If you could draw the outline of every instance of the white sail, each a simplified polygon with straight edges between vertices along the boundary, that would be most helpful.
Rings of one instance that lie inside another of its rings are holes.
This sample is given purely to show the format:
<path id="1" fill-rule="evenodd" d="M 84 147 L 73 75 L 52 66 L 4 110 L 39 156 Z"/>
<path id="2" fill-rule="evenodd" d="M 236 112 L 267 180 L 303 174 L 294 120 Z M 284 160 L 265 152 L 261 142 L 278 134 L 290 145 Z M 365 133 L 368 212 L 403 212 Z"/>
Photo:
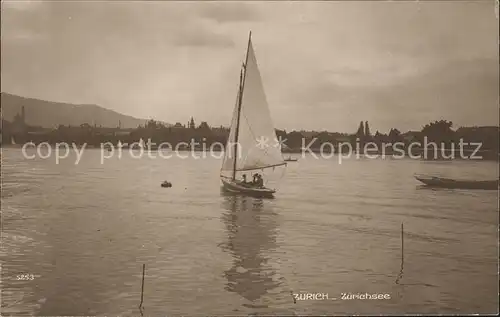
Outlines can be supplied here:
<path id="1" fill-rule="evenodd" d="M 121 140 L 119 140 L 117 144 L 117 145 L 118 148 L 122 148 L 123 146 L 121 142 Z"/>
<path id="2" fill-rule="evenodd" d="M 261 78 L 252 44 L 250 39 L 248 50 L 247 60 L 243 82 L 242 96 L 240 112 L 238 117 L 238 101 L 235 107 L 224 160 L 222 167 L 222 172 L 233 171 L 234 167 L 234 161 L 236 158 L 236 171 L 241 171 L 254 170 L 277 166 L 285 164 L 281 152 L 281 146 L 277 139 L 266 98 Z M 237 134 L 238 151 L 235 151 L 234 144 Z"/>
<path id="3" fill-rule="evenodd" d="M 14 145 L 16 144 L 14 137 L 11 137 L 11 144 Z"/>

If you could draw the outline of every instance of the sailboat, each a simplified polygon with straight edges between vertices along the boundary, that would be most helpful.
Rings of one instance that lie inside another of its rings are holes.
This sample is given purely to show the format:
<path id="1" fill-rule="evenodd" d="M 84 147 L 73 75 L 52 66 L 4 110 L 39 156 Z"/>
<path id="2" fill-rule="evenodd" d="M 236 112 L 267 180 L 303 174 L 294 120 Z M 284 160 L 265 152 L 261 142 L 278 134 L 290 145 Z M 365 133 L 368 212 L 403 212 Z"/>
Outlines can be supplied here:
<path id="1" fill-rule="evenodd" d="M 228 140 L 226 145 L 224 158 L 220 172 L 220 176 L 224 189 L 230 192 L 247 195 L 272 198 L 277 189 L 267 187 L 261 183 L 260 186 L 248 183 L 241 178 L 245 175 L 267 170 L 286 165 L 281 152 L 281 145 L 276 136 L 274 125 L 272 121 L 263 86 L 252 44 L 250 31 L 245 61 L 240 72 L 240 81 Z"/>
<path id="2" fill-rule="evenodd" d="M 12 145 L 16 145 L 17 143 L 15 141 L 14 137 L 11 137 L 11 143 Z"/>

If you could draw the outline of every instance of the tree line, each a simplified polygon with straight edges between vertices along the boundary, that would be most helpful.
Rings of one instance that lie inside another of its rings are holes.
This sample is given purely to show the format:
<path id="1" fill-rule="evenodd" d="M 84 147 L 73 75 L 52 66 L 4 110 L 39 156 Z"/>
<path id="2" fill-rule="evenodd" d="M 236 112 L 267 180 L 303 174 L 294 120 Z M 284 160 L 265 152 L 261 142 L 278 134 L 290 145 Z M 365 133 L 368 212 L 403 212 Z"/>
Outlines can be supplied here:
<path id="1" fill-rule="evenodd" d="M 55 129 L 45 129 L 38 127 L 25 126 L 24 129 L 15 129 L 12 123 L 2 120 L 2 144 L 10 144 L 14 138 L 17 144 L 29 142 L 39 143 L 46 142 L 53 144 L 61 142 L 99 146 L 103 143 L 109 142 L 115 144 L 119 142 L 131 144 L 141 139 L 148 140 L 157 144 L 168 142 L 173 146 L 182 142 L 190 143 L 192 139 L 199 143 L 204 143 L 208 146 L 216 142 L 226 144 L 229 133 L 229 129 L 221 127 L 215 128 L 204 122 L 198 126 L 167 126 L 159 121 L 151 120 L 135 129 L 103 128 L 84 123 L 79 126 L 68 126 L 60 125 Z M 427 124 L 419 131 L 410 131 L 402 134 L 399 129 L 393 128 L 386 134 L 377 131 L 373 134 L 370 132 L 368 122 L 361 122 L 359 130 L 353 134 L 323 131 L 316 132 L 276 130 L 277 137 L 284 141 L 285 146 L 284 151 L 294 151 L 313 142 L 312 148 L 318 147 L 323 143 L 328 142 L 337 146 L 341 143 L 349 142 L 353 146 L 357 143 L 365 144 L 370 141 L 376 144 L 400 142 L 407 145 L 413 142 L 423 143 L 425 138 L 430 142 L 443 144 L 447 147 L 460 142 L 481 142 L 484 150 L 499 150 L 499 127 L 464 127 L 453 130 L 453 122 L 445 120 L 437 120 Z"/>

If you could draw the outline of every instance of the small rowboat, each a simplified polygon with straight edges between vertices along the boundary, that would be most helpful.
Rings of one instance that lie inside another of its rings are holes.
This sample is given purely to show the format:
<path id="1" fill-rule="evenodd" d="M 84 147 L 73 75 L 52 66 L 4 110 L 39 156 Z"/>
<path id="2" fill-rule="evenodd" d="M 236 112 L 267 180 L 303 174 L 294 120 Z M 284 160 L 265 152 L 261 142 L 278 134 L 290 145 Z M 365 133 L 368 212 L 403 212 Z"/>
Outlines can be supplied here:
<path id="1" fill-rule="evenodd" d="M 414 177 L 421 182 L 430 187 L 446 188 L 453 189 L 472 189 L 495 190 L 499 190 L 499 180 L 484 180 L 480 181 L 474 180 L 459 180 L 439 177 L 433 176 L 429 176 L 415 175 Z"/>

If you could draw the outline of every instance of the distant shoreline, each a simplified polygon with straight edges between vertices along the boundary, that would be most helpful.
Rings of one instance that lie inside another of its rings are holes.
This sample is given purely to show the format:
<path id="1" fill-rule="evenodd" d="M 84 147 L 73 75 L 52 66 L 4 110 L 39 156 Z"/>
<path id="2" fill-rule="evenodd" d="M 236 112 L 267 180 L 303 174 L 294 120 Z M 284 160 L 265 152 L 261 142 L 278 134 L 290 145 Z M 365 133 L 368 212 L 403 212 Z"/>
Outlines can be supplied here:
<path id="1" fill-rule="evenodd" d="M 382 158 L 394 156 L 405 157 L 418 156 L 422 156 L 422 159 L 428 159 L 421 155 L 426 153 L 425 148 L 413 148 L 410 154 L 407 148 L 403 151 L 399 152 L 388 149 L 385 151 L 360 151 L 359 154 L 354 150 L 351 154 L 366 156 L 378 156 Z M 462 151 L 466 156 L 477 155 L 481 156 L 483 160 L 492 161 L 497 161 L 500 159 L 500 155 L 499 151 L 493 150 L 474 150 L 462 149 Z M 455 155 L 451 158 L 452 153 L 460 153 L 460 150 L 455 149 L 455 150 L 443 148 L 444 149 L 427 149 L 427 153 L 432 153 L 436 152 L 439 157 L 430 159 L 427 160 L 467 160 L 467 158 L 463 158 L 459 156 Z M 281 151 L 284 154 L 303 154 L 310 155 L 310 153 L 319 154 L 326 153 L 319 148 L 310 148 L 306 150 L 298 149 L 285 149 Z M 204 151 L 202 148 L 191 149 L 187 148 L 179 148 L 177 152 L 193 152 L 197 153 L 210 152 L 209 148 Z M 22 149 L 23 145 L 17 144 L 2 144 L 0 148 L 11 149 Z M 84 149 L 101 150 L 106 150 L 105 147 L 87 144 Z M 140 151 L 139 148 L 122 147 L 122 151 Z M 153 152 L 158 151 L 157 147 L 153 148 L 143 148 L 143 152 Z M 348 153 L 329 152 L 325 152 L 330 155 L 345 155 Z M 220 149 L 213 149 L 212 152 L 224 152 Z M 55 148 L 55 144 L 50 144 L 50 148 Z M 80 148 L 84 145 L 75 145 Z M 297 155 L 293 155 L 292 158 Z"/>

